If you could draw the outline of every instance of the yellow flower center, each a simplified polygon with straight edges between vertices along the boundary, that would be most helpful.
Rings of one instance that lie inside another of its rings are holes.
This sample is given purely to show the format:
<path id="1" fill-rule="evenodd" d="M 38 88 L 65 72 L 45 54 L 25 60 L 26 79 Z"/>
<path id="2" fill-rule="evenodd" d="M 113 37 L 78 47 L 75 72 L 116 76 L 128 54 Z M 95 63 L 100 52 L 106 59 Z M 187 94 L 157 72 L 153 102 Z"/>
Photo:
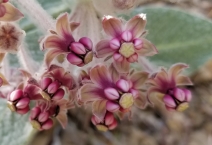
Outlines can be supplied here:
<path id="1" fill-rule="evenodd" d="M 14 102 L 8 102 L 7 105 L 9 109 L 13 112 L 17 111 L 16 110 L 16 108 L 14 104 L 12 103 Z"/>
<path id="2" fill-rule="evenodd" d="M 48 95 L 50 94 L 48 94 L 44 91 L 43 91 L 39 94 L 43 95 L 41 96 L 48 101 L 52 100 L 50 99 L 52 98 Z"/>
<path id="3" fill-rule="evenodd" d="M 99 131 L 103 131 L 104 132 L 108 131 L 108 128 L 104 125 L 96 125 L 96 127 Z"/>
<path id="4" fill-rule="evenodd" d="M 183 102 L 185 103 L 180 104 L 177 108 L 176 110 L 181 112 L 185 110 L 189 107 L 189 104 L 187 102 Z"/>
<path id="5" fill-rule="evenodd" d="M 123 43 L 121 46 L 120 50 L 119 48 L 119 53 L 123 55 L 123 56 L 127 58 L 134 54 L 135 53 L 134 44 L 132 43 Z"/>
<path id="6" fill-rule="evenodd" d="M 39 130 L 41 129 L 41 126 L 39 122 L 35 120 L 33 120 L 30 122 L 33 128 Z"/>
<path id="7" fill-rule="evenodd" d="M 122 95 L 120 101 L 119 99 L 119 104 L 120 104 L 122 108 L 127 109 L 131 107 L 133 105 L 134 101 L 133 95 L 130 93 L 126 93 Z"/>

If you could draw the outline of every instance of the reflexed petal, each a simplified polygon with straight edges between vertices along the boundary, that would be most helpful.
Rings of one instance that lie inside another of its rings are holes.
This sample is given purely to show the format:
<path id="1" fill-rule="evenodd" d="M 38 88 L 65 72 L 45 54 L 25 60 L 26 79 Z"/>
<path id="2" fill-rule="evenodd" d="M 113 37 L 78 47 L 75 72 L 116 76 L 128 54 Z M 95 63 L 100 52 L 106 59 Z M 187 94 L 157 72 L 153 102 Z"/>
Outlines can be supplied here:
<path id="1" fill-rule="evenodd" d="M 93 101 L 92 108 L 93 113 L 99 120 L 103 120 L 106 112 L 106 106 L 107 100 L 99 100 L 94 102 Z"/>
<path id="2" fill-rule="evenodd" d="M 141 92 L 139 92 L 139 94 L 137 98 L 136 98 L 134 102 L 135 106 L 141 109 L 144 109 L 147 105 L 147 96 L 145 95 Z"/>
<path id="3" fill-rule="evenodd" d="M 139 72 L 137 73 L 136 73 L 132 75 L 130 80 L 131 80 L 133 84 L 133 88 L 137 89 L 142 87 L 142 86 L 148 78 L 149 73 L 145 72 Z"/>
<path id="4" fill-rule="evenodd" d="M 123 25 L 121 20 L 117 18 L 115 18 L 111 16 L 104 16 L 102 23 L 104 31 L 109 35 L 114 36 L 112 37 L 116 37 L 119 36 L 122 32 L 122 25 Z"/>
<path id="5" fill-rule="evenodd" d="M 100 97 L 99 91 L 101 92 L 102 90 L 98 88 L 94 85 L 90 84 L 87 84 L 83 86 L 79 91 L 79 95 L 80 101 L 85 102 L 83 103 L 87 103 L 92 102 L 97 100 L 101 100 L 103 99 L 101 95 Z"/>
<path id="6" fill-rule="evenodd" d="M 104 88 L 108 86 L 111 87 L 110 84 L 112 83 L 112 79 L 106 66 L 104 65 L 98 65 L 96 66 L 90 70 L 90 77 L 93 83 L 98 84 L 96 85 L 100 85 L 100 87 L 104 87 Z"/>
<path id="7" fill-rule="evenodd" d="M 161 88 L 153 87 L 151 87 L 147 92 L 147 100 L 152 106 L 155 99 L 159 99 L 162 100 L 165 94 L 163 93 L 162 92 Z"/>
<path id="8" fill-rule="evenodd" d="M 42 91 L 41 88 L 38 87 L 38 86 L 30 84 L 28 84 L 24 89 L 24 93 L 27 94 L 29 95 L 27 96 L 31 99 L 29 100 L 37 100 L 42 98 L 41 94 L 39 93 Z"/>
<path id="9" fill-rule="evenodd" d="M 64 38 L 67 34 L 70 35 L 71 35 L 71 29 L 70 24 L 68 18 L 68 13 L 66 13 L 61 15 L 60 15 L 57 20 L 56 25 L 56 31 L 59 36 L 63 36 Z"/>
<path id="10" fill-rule="evenodd" d="M 43 49 L 47 49 L 51 48 L 49 49 L 55 48 L 53 49 L 58 49 L 62 50 L 66 52 L 68 51 L 68 47 L 67 43 L 63 42 L 65 41 L 63 40 L 58 36 L 56 35 L 53 35 L 49 36 L 44 40 Z"/>
<path id="11" fill-rule="evenodd" d="M 70 28 L 72 32 L 77 28 L 79 28 L 77 27 L 81 24 L 76 22 L 71 22 L 70 24 Z"/>
<path id="12" fill-rule="evenodd" d="M 110 44 L 109 40 L 103 40 L 99 42 L 98 42 L 96 46 L 96 53 L 97 57 L 101 58 L 104 57 L 108 56 L 113 54 L 116 50 L 115 50 L 111 48 L 110 49 Z"/>
<path id="13" fill-rule="evenodd" d="M 66 111 L 62 111 L 64 112 L 60 112 L 56 117 L 57 119 L 60 123 L 64 130 L 66 128 L 68 121 Z"/>
<path id="14" fill-rule="evenodd" d="M 178 75 L 184 70 L 182 69 L 188 68 L 188 65 L 183 63 L 178 63 L 172 66 L 171 67 L 168 72 L 169 74 L 170 79 L 175 79 L 176 82 L 177 80 L 176 81 L 177 75 Z"/>
<path id="15" fill-rule="evenodd" d="M 183 86 L 181 85 L 185 86 L 189 86 L 193 85 L 192 81 L 188 78 L 190 77 L 182 76 L 178 76 L 176 79 L 176 85 L 179 86 Z"/>
<path id="16" fill-rule="evenodd" d="M 126 30 L 131 31 L 133 35 L 133 38 L 140 37 L 143 32 L 146 25 L 146 14 L 141 14 L 137 15 L 130 19 L 126 24 Z"/>
<path id="17" fill-rule="evenodd" d="M 128 73 L 130 68 L 130 64 L 125 57 L 124 60 L 120 62 L 118 61 L 114 61 L 114 65 L 119 72 L 122 73 Z"/>
<path id="18" fill-rule="evenodd" d="M 47 66 L 49 67 L 54 58 L 63 53 L 65 52 L 59 49 L 54 49 L 49 51 L 45 54 L 45 61 Z"/>
<path id="19" fill-rule="evenodd" d="M 0 77 L 1 81 L 0 86 L 3 85 L 9 85 L 9 83 L 6 79 L 3 74 L 0 73 Z"/>
<path id="20" fill-rule="evenodd" d="M 147 39 L 141 38 L 142 42 L 143 42 L 143 46 L 140 50 L 136 50 L 137 53 L 142 56 L 151 56 L 157 54 L 158 52 L 155 46 L 149 41 Z"/>
<path id="21" fill-rule="evenodd" d="M 5 53 L 0 53 L 0 64 L 2 62 L 5 56 Z"/>
<path id="22" fill-rule="evenodd" d="M 120 77 L 119 73 L 115 67 L 114 68 L 114 64 L 111 64 L 109 68 L 109 72 L 112 78 L 113 82 L 117 82 L 118 81 Z"/>
<path id="23" fill-rule="evenodd" d="M 8 2 L 6 3 L 2 3 L 1 5 L 5 7 L 6 11 L 6 12 L 3 17 L 0 17 L 0 21 L 14 21 L 19 20 L 19 19 L 24 17 L 24 15 L 16 8 L 11 4 Z"/>

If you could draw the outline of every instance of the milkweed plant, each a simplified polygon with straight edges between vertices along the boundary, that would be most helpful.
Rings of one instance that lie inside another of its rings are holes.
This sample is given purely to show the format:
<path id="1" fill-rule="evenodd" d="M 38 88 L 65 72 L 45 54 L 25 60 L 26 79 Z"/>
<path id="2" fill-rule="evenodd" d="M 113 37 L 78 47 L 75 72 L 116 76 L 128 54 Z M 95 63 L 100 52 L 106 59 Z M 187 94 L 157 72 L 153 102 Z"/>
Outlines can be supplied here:
<path id="1" fill-rule="evenodd" d="M 149 40 L 146 39 L 147 31 L 145 27 L 147 23 L 147 18 L 146 14 L 140 13 L 127 20 L 117 16 L 114 10 L 126 11 L 135 7 L 136 0 L 128 0 L 130 1 L 118 0 L 101 1 L 95 0 L 79 0 L 70 14 L 66 12 L 59 15 L 55 20 L 38 4 L 36 0 L 17 0 L 12 3 L 8 0 L 0 0 L 0 51 L 1 71 L 0 75 L 1 93 L 1 97 L 7 100 L 7 106 L 13 112 L 22 115 L 29 114 L 29 121 L 34 128 L 40 131 L 52 128 L 54 119 L 58 120 L 64 129 L 68 122 L 67 111 L 77 106 L 92 110 L 91 121 L 99 131 L 105 131 L 112 130 L 116 128 L 120 119 L 124 116 L 130 116 L 135 106 L 143 110 L 147 106 L 153 106 L 155 99 L 159 99 L 163 104 L 167 111 L 183 111 L 188 108 L 192 97 L 191 91 L 185 87 L 193 84 L 188 77 L 181 72 L 189 66 L 184 63 L 178 63 L 174 64 L 167 69 L 163 67 L 158 67 L 150 63 L 147 58 L 159 53 L 156 46 Z M 20 28 L 17 22 L 24 17 L 24 11 L 34 21 L 37 27 L 40 27 L 44 34 L 36 43 L 39 43 L 40 49 L 44 54 L 44 60 L 38 65 L 27 52 L 25 31 Z M 15 70 L 11 68 L 5 60 L 8 53 L 17 54 L 21 67 Z M 103 9 L 99 8 L 99 4 L 105 5 L 108 3 L 107 7 Z M 12 75 L 6 75 L 5 72 L 11 72 Z"/>

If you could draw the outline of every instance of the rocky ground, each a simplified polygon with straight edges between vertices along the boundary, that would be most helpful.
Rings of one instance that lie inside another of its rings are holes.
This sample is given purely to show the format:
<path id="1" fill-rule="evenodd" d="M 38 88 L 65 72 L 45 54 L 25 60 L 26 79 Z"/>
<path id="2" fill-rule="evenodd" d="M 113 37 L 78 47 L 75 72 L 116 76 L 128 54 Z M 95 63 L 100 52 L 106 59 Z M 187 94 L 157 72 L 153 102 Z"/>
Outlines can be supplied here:
<path id="1" fill-rule="evenodd" d="M 52 130 L 37 133 L 32 141 L 28 145 L 101 145 L 212 145 L 212 89 L 212 60 L 211 60 L 191 76 L 191 78 L 195 84 L 191 89 L 194 95 L 194 98 L 190 104 L 190 108 L 182 113 L 167 112 L 162 105 L 159 104 L 153 108 L 149 107 L 144 110 L 134 110 L 133 118 L 130 122 L 128 119 L 124 119 L 120 124 L 118 128 L 113 131 L 104 133 L 97 131 L 94 126 L 90 122 L 90 113 L 89 113 L 82 109 L 76 109 L 72 110 L 68 113 L 69 119 L 69 124 L 66 130 L 63 130 L 57 123 Z M 212 0 L 140 0 L 140 5 L 167 5 L 175 7 L 179 7 L 186 10 L 200 14 L 212 19 Z"/>

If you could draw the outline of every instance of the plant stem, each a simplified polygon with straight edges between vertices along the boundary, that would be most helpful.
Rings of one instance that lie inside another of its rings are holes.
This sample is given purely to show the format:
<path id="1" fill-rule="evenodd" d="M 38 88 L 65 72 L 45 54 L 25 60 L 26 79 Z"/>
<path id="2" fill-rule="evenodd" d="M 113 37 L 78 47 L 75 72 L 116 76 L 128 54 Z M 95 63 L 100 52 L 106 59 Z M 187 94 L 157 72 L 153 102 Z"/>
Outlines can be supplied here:
<path id="1" fill-rule="evenodd" d="M 35 70 L 38 70 L 38 65 L 29 54 L 28 50 L 23 44 L 20 46 L 21 48 L 18 53 L 18 57 L 19 61 L 23 68 L 32 74 L 33 74 L 37 71 Z"/>
<path id="2" fill-rule="evenodd" d="M 52 17 L 46 12 L 36 0 L 13 0 L 13 2 L 17 4 L 20 9 L 25 11 L 25 12 L 29 17 L 36 25 L 36 26 L 40 27 L 43 31 L 47 32 L 49 29 L 53 29 L 54 27 L 54 21 Z"/>
<path id="3" fill-rule="evenodd" d="M 152 73 L 156 71 L 156 69 L 154 65 L 147 59 L 144 57 L 140 57 L 138 61 L 140 65 L 141 65 L 144 70 L 150 73 Z"/>

